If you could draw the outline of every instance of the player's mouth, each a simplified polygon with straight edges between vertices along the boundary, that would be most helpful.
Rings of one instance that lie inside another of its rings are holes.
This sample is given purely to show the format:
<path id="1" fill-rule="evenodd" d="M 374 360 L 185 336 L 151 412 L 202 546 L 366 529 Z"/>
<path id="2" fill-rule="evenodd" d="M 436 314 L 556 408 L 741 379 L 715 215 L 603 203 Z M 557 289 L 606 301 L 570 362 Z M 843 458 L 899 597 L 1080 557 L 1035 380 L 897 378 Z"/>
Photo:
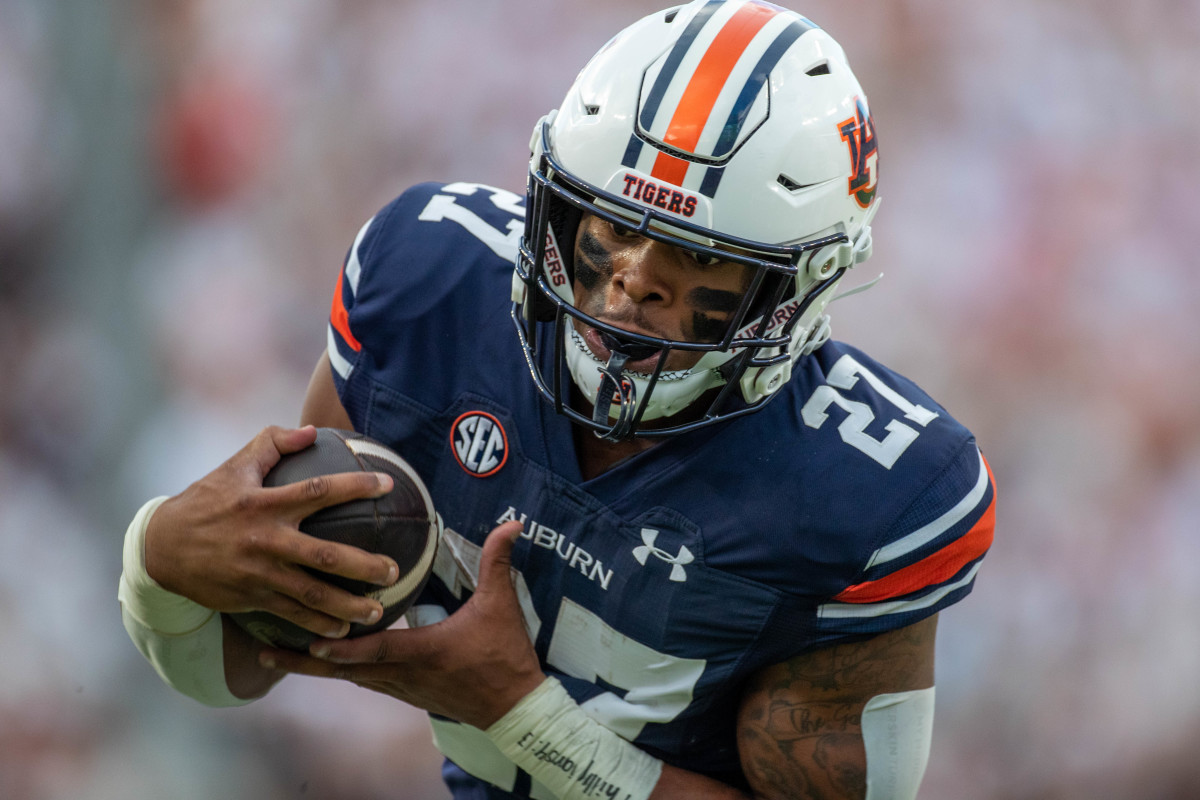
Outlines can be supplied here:
<path id="1" fill-rule="evenodd" d="M 623 340 L 590 326 L 584 327 L 581 335 L 572 325 L 571 334 L 577 344 L 588 353 L 601 366 L 606 365 L 615 349 L 630 357 L 623 367 L 623 371 L 647 377 L 653 374 L 663 356 L 663 349 L 654 346 Z M 685 377 L 689 371 L 685 368 L 677 371 L 664 371 L 660 375 L 660 380 L 672 380 Z M 676 355 L 687 357 L 685 353 L 677 353 Z"/>

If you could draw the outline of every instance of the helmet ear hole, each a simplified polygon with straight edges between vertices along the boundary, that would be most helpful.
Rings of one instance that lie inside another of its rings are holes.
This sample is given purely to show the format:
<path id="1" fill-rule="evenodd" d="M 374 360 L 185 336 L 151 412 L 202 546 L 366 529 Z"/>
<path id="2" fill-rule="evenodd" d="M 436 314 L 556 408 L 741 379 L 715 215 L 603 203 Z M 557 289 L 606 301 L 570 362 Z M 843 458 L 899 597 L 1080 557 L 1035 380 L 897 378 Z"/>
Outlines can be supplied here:
<path id="1" fill-rule="evenodd" d="M 842 268 L 852 265 L 853 251 L 852 247 L 846 242 L 840 242 L 818 249 L 810 254 L 807 262 L 806 271 L 808 278 L 813 281 L 823 281 L 835 275 Z"/>

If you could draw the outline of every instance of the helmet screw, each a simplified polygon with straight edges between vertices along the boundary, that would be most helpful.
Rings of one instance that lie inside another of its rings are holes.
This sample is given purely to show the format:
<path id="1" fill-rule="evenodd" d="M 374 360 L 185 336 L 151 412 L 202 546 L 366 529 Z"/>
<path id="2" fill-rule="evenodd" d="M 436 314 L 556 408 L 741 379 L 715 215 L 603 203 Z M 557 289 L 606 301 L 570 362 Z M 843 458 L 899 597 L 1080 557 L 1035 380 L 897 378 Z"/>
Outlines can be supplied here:
<path id="1" fill-rule="evenodd" d="M 832 268 L 834 263 L 834 259 L 830 259 L 822 266 L 820 271 L 822 275 L 828 274 Z"/>

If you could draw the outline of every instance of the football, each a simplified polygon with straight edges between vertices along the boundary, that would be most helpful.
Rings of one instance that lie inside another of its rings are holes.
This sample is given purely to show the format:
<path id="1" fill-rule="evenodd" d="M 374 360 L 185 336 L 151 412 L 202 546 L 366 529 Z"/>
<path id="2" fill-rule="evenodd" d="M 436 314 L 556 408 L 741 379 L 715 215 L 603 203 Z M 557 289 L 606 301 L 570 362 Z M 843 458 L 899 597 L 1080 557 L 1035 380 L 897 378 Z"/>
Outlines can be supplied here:
<path id="1" fill-rule="evenodd" d="M 386 554 L 398 563 L 400 578 L 387 588 L 314 570 L 309 571 L 329 583 L 354 594 L 379 600 L 385 609 L 382 618 L 372 626 L 352 622 L 349 637 L 361 636 L 388 628 L 408 609 L 428 580 L 439 543 L 440 523 L 427 488 L 411 465 L 390 448 L 359 433 L 320 427 L 314 445 L 283 457 L 264 478 L 264 487 L 282 486 L 318 475 L 357 471 L 382 472 L 393 477 L 394 489 L 380 498 L 356 500 L 324 508 L 303 519 L 298 528 L 306 534 L 329 541 L 348 544 L 370 552 Z M 259 640 L 273 646 L 305 652 L 318 635 L 264 610 L 229 614 L 238 625 Z"/>

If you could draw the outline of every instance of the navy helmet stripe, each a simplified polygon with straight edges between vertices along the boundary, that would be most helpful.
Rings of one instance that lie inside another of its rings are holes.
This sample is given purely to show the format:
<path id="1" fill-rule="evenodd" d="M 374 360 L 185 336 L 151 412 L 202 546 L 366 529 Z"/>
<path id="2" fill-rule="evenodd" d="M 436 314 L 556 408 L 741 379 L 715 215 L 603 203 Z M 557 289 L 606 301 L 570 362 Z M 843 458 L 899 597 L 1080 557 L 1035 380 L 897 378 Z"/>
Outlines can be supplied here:
<path id="1" fill-rule="evenodd" d="M 753 104 L 770 74 L 788 48 L 804 33 L 815 28 L 812 23 L 802 19 L 794 22 L 781 32 L 764 53 L 753 69 L 750 77 L 741 91 L 723 128 L 712 154 L 713 158 L 722 158 L 728 155 L 733 148 L 743 127 Z"/>
<path id="2" fill-rule="evenodd" d="M 631 135 L 621 163 L 624 167 L 632 169 L 635 168 L 643 146 L 642 140 L 635 133 Z"/>
<path id="3" fill-rule="evenodd" d="M 714 197 L 724 171 L 724 166 L 717 166 L 715 167 L 709 167 L 706 171 L 699 190 L 701 194 L 711 198 Z"/>
<path id="4" fill-rule="evenodd" d="M 710 0 L 691 20 L 669 54 L 646 99 L 639 121 L 642 130 L 649 130 L 652 126 L 667 89 L 684 57 L 702 28 L 725 0 Z"/>
<path id="5" fill-rule="evenodd" d="M 804 33 L 818 27 L 810 21 L 802 17 L 781 32 L 764 53 L 754 68 L 748 81 L 741 91 L 727 120 L 713 152 L 714 157 L 722 158 L 728 155 L 736 143 L 752 106 L 772 70 L 789 47 Z M 708 197 L 714 197 L 724 172 L 724 166 L 713 166 L 706 170 L 699 192 Z"/>

